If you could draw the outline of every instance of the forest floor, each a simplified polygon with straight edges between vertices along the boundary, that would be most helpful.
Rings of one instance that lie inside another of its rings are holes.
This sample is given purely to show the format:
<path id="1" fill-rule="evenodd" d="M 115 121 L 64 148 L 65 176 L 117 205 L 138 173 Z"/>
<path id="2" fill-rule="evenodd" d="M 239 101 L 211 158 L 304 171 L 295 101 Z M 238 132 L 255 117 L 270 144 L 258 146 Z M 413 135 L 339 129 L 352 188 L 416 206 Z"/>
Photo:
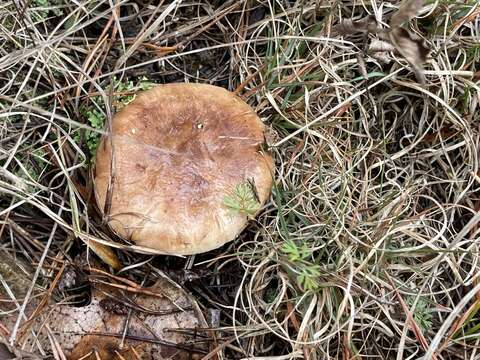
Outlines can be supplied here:
<path id="1" fill-rule="evenodd" d="M 0 317 L 1 355 L 65 359 L 70 347 L 45 314 L 60 306 L 78 309 L 92 304 L 93 292 L 113 286 L 127 297 L 143 293 L 163 276 L 176 283 L 194 306 L 203 327 L 181 329 L 187 339 L 182 345 L 162 344 L 188 353 L 188 358 L 223 359 L 468 359 L 480 358 L 480 108 L 480 6 L 477 0 L 398 1 L 242 0 L 159 1 L 135 0 L 29 0 L 0 2 Z M 118 105 L 152 84 L 191 82 L 214 84 L 235 92 L 255 110 L 268 129 L 267 142 L 276 164 L 275 185 L 270 201 L 235 241 L 208 253 L 189 257 L 155 256 L 133 252 L 104 225 L 92 195 L 92 167 L 100 135 Z M 40 312 L 48 334 L 44 340 L 35 340 Z M 119 355 L 118 359 L 150 358 L 142 354 Z M 101 257 L 99 244 L 108 245 L 109 255 Z M 110 267 L 109 256 L 121 264 L 120 270 Z M 182 358 L 164 351 L 160 358 Z M 85 358 L 102 358 L 98 349 Z"/>

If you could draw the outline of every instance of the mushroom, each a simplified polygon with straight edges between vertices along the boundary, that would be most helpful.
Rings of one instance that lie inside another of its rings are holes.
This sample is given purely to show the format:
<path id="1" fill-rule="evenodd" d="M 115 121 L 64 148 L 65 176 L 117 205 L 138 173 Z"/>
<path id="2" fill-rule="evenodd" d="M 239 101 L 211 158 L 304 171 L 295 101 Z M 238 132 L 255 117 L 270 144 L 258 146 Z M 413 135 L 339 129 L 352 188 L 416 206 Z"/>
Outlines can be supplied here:
<path id="1" fill-rule="evenodd" d="M 160 85 L 141 93 L 113 117 L 110 135 L 103 138 L 97 151 L 94 183 L 96 200 L 110 228 L 121 237 L 134 242 L 139 249 L 151 249 L 160 254 L 185 255 L 200 253 L 214 249 L 234 239 L 245 227 L 249 219 L 255 216 L 269 197 L 273 182 L 273 162 L 271 156 L 263 149 L 264 139 L 264 126 L 252 108 L 234 94 L 220 87 L 202 84 L 175 83 Z"/>

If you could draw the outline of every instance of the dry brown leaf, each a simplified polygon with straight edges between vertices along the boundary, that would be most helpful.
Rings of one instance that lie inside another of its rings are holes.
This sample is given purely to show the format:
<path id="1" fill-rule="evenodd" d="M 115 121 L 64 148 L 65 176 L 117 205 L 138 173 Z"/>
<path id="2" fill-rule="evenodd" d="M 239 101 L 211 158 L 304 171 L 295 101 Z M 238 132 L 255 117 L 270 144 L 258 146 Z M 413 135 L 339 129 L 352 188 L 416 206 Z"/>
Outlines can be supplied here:
<path id="1" fill-rule="evenodd" d="M 425 83 L 421 69 L 421 65 L 426 61 L 429 51 L 429 50 L 424 44 L 423 40 L 401 27 L 393 28 L 389 31 L 390 40 L 396 49 L 410 64 L 413 68 L 420 83 Z"/>
<path id="2" fill-rule="evenodd" d="M 395 47 L 389 42 L 383 41 L 384 40 L 373 39 L 370 44 L 368 48 L 368 53 L 371 57 L 376 59 L 386 64 L 390 63 L 393 60 L 389 52 L 394 51 Z"/>
<path id="3" fill-rule="evenodd" d="M 395 28 L 401 26 L 405 22 L 410 20 L 416 16 L 423 5 L 423 0 L 408 0 L 402 2 L 402 4 L 397 11 L 393 14 L 389 24 L 391 28 Z"/>
<path id="4" fill-rule="evenodd" d="M 386 41 L 379 40 L 375 39 L 373 39 L 370 44 L 369 48 L 369 52 L 387 52 L 394 51 L 395 49 L 393 45 Z"/>
<path id="5" fill-rule="evenodd" d="M 105 360 L 122 359 L 130 360 L 145 359 L 198 359 L 204 350 L 202 346 L 191 343 L 185 334 L 169 329 L 194 329 L 201 326 L 201 321 L 194 310 L 194 306 L 184 291 L 162 278 L 150 290 L 165 294 L 164 299 L 143 294 L 126 298 L 120 291 L 104 288 L 97 288 L 92 291 L 92 299 L 89 305 L 81 307 L 56 304 L 50 305 L 34 323 L 31 329 L 38 333 L 38 339 L 44 350 L 51 351 L 52 342 L 58 344 L 69 360 L 81 358 L 85 360 L 101 359 Z M 30 331 L 19 346 L 26 345 L 25 349 L 30 349 L 34 340 Z M 10 330 L 15 321 L 14 317 L 1 320 Z M 125 337 L 122 344 L 123 333 Z"/>
<path id="6" fill-rule="evenodd" d="M 423 39 L 416 36 L 403 28 L 395 28 L 390 31 L 390 38 L 392 43 L 405 59 L 411 63 L 411 64 L 420 65 L 426 61 L 429 51 L 429 50 L 424 44 Z"/>
<path id="7" fill-rule="evenodd" d="M 403 23 L 415 17 L 423 5 L 423 0 L 408 0 L 403 2 L 399 9 L 393 14 L 390 20 L 390 30 L 381 29 L 378 25 L 374 17 L 370 16 L 358 21 L 345 20 L 337 26 L 339 34 L 345 34 L 359 32 L 377 34 L 381 40 L 389 40 L 393 46 L 408 62 L 412 67 L 418 80 L 422 84 L 426 83 L 424 77 L 422 70 L 422 64 L 426 61 L 429 50 L 424 44 L 423 40 L 411 32 L 401 27 Z M 388 61 L 388 58 L 383 54 L 381 59 Z"/>
<path id="8" fill-rule="evenodd" d="M 121 268 L 121 264 L 116 254 L 112 248 L 100 243 L 93 241 L 85 241 L 88 246 L 92 249 L 95 254 L 101 258 L 104 262 L 110 266 L 115 270 L 119 270 Z"/>
<path id="9" fill-rule="evenodd" d="M 336 30 L 342 35 L 358 32 L 378 33 L 382 33 L 384 30 L 379 27 L 376 20 L 374 16 L 368 16 L 362 19 L 354 21 L 350 19 L 346 19 L 336 26 Z"/>

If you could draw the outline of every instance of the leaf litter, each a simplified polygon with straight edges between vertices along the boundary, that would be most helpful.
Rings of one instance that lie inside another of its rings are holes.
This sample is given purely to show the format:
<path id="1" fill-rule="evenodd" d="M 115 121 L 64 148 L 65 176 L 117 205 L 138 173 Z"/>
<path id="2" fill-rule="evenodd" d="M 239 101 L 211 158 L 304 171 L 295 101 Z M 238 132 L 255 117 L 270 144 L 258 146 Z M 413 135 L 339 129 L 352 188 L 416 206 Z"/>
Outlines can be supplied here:
<path id="1" fill-rule="evenodd" d="M 339 33 L 347 34 L 351 33 L 360 32 L 377 35 L 380 39 L 375 39 L 370 46 L 369 50 L 376 52 L 395 49 L 411 66 L 415 73 L 417 79 L 421 84 L 425 84 L 425 80 L 422 69 L 422 65 L 426 62 L 430 50 L 426 45 L 424 40 L 412 31 L 401 26 L 413 18 L 414 18 L 423 6 L 423 0 L 408 0 L 403 2 L 399 9 L 392 14 L 389 23 L 389 29 L 382 29 L 374 16 L 369 16 L 363 19 L 355 21 L 349 19 L 344 21 L 337 26 Z M 393 48 L 391 48 L 387 45 L 380 46 L 380 51 L 378 48 L 381 43 L 387 44 L 390 43 Z M 380 58 L 386 63 L 385 55 L 381 53 Z"/>
<path id="2" fill-rule="evenodd" d="M 140 314 L 156 316 L 137 300 L 149 290 L 136 284 L 153 284 L 160 270 L 189 290 L 214 328 L 183 329 L 184 345 L 200 350 L 203 340 L 211 345 L 208 360 L 242 359 L 407 358 L 432 357 L 461 360 L 478 356 L 479 302 L 478 293 L 479 177 L 478 148 L 480 58 L 478 1 L 428 1 L 419 14 L 401 17 L 395 9 L 419 7 L 399 0 L 360 2 L 284 1 L 202 1 L 190 3 L 124 2 L 83 0 L 81 6 L 65 1 L 63 19 L 43 5 L 14 7 L 18 2 L 2 1 L 0 10 L 0 247 L 17 261 L 25 260 L 32 268 L 15 269 L 29 276 L 15 284 L 3 277 L 0 321 L 1 353 L 26 358 L 68 358 L 54 323 L 37 324 L 50 313 L 64 319 L 55 309 L 88 308 L 83 296 L 88 286 L 116 294 L 114 299 L 95 294 L 101 314 L 129 320 Z M 254 107 L 272 133 L 265 141 L 277 160 L 277 185 L 270 202 L 234 243 L 209 253 L 189 258 L 153 257 L 129 251 L 129 247 L 107 231 L 91 202 L 90 153 L 87 139 L 75 139 L 82 129 L 102 134 L 80 110 L 102 95 L 101 113 L 112 113 L 115 94 L 104 92 L 116 81 L 136 81 L 144 76 L 155 83 L 182 82 L 210 83 L 232 90 Z M 111 277 L 95 278 L 87 267 L 86 281 L 67 266 L 87 248 L 87 258 L 103 257 L 90 246 L 93 240 L 101 241 L 120 259 L 120 269 L 103 255 Z M 412 55 L 402 54 L 402 41 L 416 42 L 416 36 L 428 40 L 428 61 L 420 65 L 428 86 L 418 86 L 411 62 L 423 60 L 417 44 L 410 44 Z M 343 19 L 364 20 L 343 37 L 333 31 Z M 13 343 L 7 318 L 19 321 L 18 342 Z M 120 68 L 115 68 L 118 58 L 143 41 Z M 166 15 L 156 30 L 151 27 L 160 14 Z M 41 270 L 33 285 L 31 281 L 36 268 Z M 38 330 L 41 342 L 32 343 Z M 126 336 L 123 343 L 138 343 Z M 26 302 L 26 317 L 20 310 Z"/>
<path id="3" fill-rule="evenodd" d="M 93 286 L 89 305 L 75 306 L 70 304 L 52 303 L 45 307 L 29 326 L 29 331 L 20 335 L 19 348 L 31 349 L 36 345 L 47 351 L 55 352 L 55 347 L 65 355 L 66 359 L 146 359 L 198 359 L 207 351 L 201 339 L 188 335 L 189 330 L 192 334 L 203 324 L 195 305 L 187 294 L 178 286 L 166 279 L 160 278 L 154 285 L 146 289 L 150 293 L 162 294 L 159 297 L 146 294 L 131 294 L 102 284 Z M 15 316 L 2 317 L 2 325 L 10 331 L 15 322 Z M 27 316 L 32 314 L 39 301 L 30 302 L 27 312 Z"/>

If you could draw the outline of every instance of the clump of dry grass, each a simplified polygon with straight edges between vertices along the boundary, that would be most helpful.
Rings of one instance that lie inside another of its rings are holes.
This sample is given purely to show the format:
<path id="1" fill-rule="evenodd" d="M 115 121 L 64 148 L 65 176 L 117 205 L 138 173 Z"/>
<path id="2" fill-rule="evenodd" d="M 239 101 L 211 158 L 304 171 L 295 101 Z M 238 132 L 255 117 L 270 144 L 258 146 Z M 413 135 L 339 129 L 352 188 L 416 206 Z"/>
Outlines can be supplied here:
<path id="1" fill-rule="evenodd" d="M 86 0 L 75 5 L 65 4 L 56 12 L 35 2 L 20 8 L 11 1 L 0 5 L 0 112 L 0 229 L 2 250 L 31 264 L 29 290 L 17 298 L 2 279 L 6 294 L 16 302 L 9 314 L 17 319 L 15 329 L 3 335 L 13 343 L 24 319 L 23 311 L 35 296 L 45 294 L 62 263 L 74 263 L 87 244 L 101 243 L 125 249 L 102 224 L 91 198 L 90 152 L 85 141 L 86 129 L 90 134 L 103 132 L 91 124 L 82 109 L 96 109 L 108 124 L 112 115 L 115 81 L 136 81 L 143 76 L 156 83 L 177 81 L 208 82 L 232 89 L 254 106 L 269 128 L 269 142 L 277 164 L 276 183 L 271 202 L 237 241 L 217 251 L 186 259 L 139 256 L 123 250 L 116 252 L 124 267 L 118 274 L 141 284 L 165 271 L 191 291 L 206 314 L 220 309 L 221 321 L 216 327 L 209 358 L 289 359 L 358 358 L 474 358 L 478 355 L 479 325 L 478 241 L 480 228 L 479 115 L 480 9 L 475 0 L 462 3 L 446 1 L 426 2 L 416 18 L 401 26 L 423 39 L 431 53 L 424 67 L 425 85 L 418 85 L 412 66 L 398 52 L 381 44 L 376 34 L 339 34 L 337 26 L 344 20 L 373 16 L 380 27 L 386 27 L 399 3 L 324 3 L 316 1 L 246 1 L 152 4 L 125 1 L 111 3 Z"/>

